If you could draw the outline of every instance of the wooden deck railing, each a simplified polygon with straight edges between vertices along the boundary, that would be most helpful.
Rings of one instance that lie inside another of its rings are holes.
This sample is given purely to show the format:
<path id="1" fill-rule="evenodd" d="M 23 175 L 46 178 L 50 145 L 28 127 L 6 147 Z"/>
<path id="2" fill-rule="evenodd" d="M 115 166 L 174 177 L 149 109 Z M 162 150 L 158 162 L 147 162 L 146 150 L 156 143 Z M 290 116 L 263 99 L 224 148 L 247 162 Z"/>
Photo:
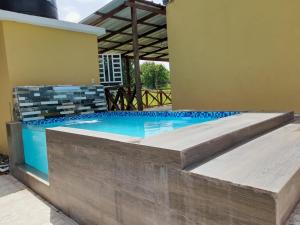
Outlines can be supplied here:
<path id="1" fill-rule="evenodd" d="M 171 91 L 169 90 L 143 90 L 142 92 L 143 100 L 143 104 L 145 108 L 149 108 L 161 106 L 170 105 L 172 104 L 171 95 Z"/>
<path id="2" fill-rule="evenodd" d="M 122 110 L 122 111 L 126 110 L 128 111 L 137 110 L 136 92 L 135 88 L 131 89 L 127 87 L 123 86 L 118 86 L 116 87 L 110 87 L 105 89 L 106 98 L 108 107 L 108 111 L 118 111 Z M 171 90 L 142 90 L 142 96 L 143 104 L 144 108 L 149 108 L 168 105 L 172 105 Z"/>

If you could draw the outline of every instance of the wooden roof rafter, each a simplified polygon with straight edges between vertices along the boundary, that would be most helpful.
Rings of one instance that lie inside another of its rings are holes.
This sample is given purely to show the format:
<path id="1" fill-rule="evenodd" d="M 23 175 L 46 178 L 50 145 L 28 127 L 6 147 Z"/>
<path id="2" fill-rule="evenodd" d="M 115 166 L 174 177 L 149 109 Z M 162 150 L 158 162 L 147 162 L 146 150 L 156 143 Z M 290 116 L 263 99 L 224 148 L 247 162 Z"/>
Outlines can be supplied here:
<path id="1" fill-rule="evenodd" d="M 102 38 L 98 39 L 98 42 L 103 41 L 114 36 L 115 35 L 119 34 L 125 31 L 126 30 L 130 29 L 132 26 L 131 22 L 130 24 L 127 25 L 115 31 L 111 31 L 110 34 L 107 35 Z M 143 17 L 144 18 L 138 19 L 137 23 L 139 24 L 146 20 L 147 20 L 157 15 L 153 13 L 152 13 L 148 15 Z"/>
<path id="2" fill-rule="evenodd" d="M 163 26 L 156 28 L 150 30 L 140 35 L 138 35 L 138 38 L 147 37 L 147 35 L 153 34 L 154 33 L 162 29 L 166 29 L 166 25 L 163 25 Z M 131 42 L 132 42 L 132 38 L 130 38 L 130 39 L 121 43 L 111 47 L 111 48 L 106 50 L 101 53 L 104 53 L 110 51 L 116 48 L 118 48 L 122 46 Z"/>
<path id="3" fill-rule="evenodd" d="M 164 55 L 168 53 L 166 14 L 166 7 L 162 5 L 154 3 L 150 1 L 140 0 L 113 0 L 112 2 L 100 9 L 90 16 L 82 21 L 82 23 L 97 26 L 101 26 L 107 30 L 106 34 L 98 38 L 99 43 L 104 42 L 106 47 L 99 46 L 99 54 L 110 53 L 115 53 L 119 52 L 124 57 L 128 57 L 134 52 L 132 26 L 133 26 L 131 14 L 133 7 L 136 11 L 136 18 L 138 38 L 138 49 L 140 53 L 140 58 L 144 60 L 146 58 L 150 60 L 161 60 L 160 54 L 155 54 L 163 51 Z M 148 57 L 154 54 L 159 56 L 157 57 Z M 163 56 L 165 61 L 168 57 Z M 130 50 L 129 45 L 133 45 Z"/>
<path id="4" fill-rule="evenodd" d="M 115 8 L 111 11 L 103 16 L 92 23 L 89 25 L 94 25 L 94 26 L 101 23 L 102 22 L 109 18 L 113 16 L 117 13 L 121 11 L 127 7 L 126 4 L 123 4 L 121 5 L 116 8 Z"/>

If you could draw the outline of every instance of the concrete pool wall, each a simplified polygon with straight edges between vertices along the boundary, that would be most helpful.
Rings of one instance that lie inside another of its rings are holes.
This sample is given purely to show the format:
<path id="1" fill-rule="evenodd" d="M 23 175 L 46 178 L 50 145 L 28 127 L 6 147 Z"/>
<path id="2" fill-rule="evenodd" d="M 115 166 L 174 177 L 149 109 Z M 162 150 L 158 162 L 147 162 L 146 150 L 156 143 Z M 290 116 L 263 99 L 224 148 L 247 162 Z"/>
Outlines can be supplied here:
<path id="1" fill-rule="evenodd" d="M 239 145 L 287 124 L 293 120 L 293 113 L 243 113 L 243 114 L 184 128 L 144 139 L 140 139 L 117 135 L 67 128 L 47 129 L 47 138 L 49 169 L 49 176 L 47 181 L 33 170 L 23 165 L 22 152 L 21 123 L 8 123 L 8 130 L 12 161 L 11 162 L 12 174 L 67 214 L 82 224 L 121 225 L 199 225 L 241 224 L 248 225 L 278 225 L 285 220 L 299 199 L 300 191 L 284 193 L 284 195 L 266 190 L 230 182 L 212 177 L 202 175 L 192 170 L 226 152 L 231 148 Z M 283 207 L 278 200 L 284 197 L 291 200 L 288 207 Z M 292 184 L 293 178 L 287 180 Z"/>

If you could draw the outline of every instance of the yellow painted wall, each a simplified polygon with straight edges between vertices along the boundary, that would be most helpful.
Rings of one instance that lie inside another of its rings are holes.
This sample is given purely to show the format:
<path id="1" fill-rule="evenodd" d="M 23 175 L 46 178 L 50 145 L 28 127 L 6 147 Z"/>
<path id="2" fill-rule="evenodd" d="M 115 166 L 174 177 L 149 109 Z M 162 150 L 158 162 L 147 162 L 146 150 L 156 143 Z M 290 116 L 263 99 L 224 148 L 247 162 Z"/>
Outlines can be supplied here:
<path id="1" fill-rule="evenodd" d="M 13 22 L 0 22 L 0 66 L 4 65 L 0 70 L 1 91 L 0 89 L 0 152 L 7 153 L 7 148 L 5 128 L 5 122 L 11 119 L 9 104 L 11 106 L 12 87 L 24 85 L 50 85 L 63 84 L 74 85 L 91 84 L 93 79 L 98 84 L 99 78 L 97 38 L 95 35 L 36 26 Z"/>
<path id="2" fill-rule="evenodd" d="M 4 39 L 4 35 L 3 26 L 1 22 L 0 25 L 0 153 L 7 153 L 7 145 L 6 132 L 5 123 L 11 119 L 11 88 L 9 78 L 7 61 L 6 54 Z"/>
<path id="3" fill-rule="evenodd" d="M 300 113 L 300 0 L 249 0 L 245 1 L 237 0 L 174 0 L 168 7 L 167 11 L 170 60 L 171 66 L 173 107 L 176 109 L 227 110 L 276 111 L 294 110 Z"/>

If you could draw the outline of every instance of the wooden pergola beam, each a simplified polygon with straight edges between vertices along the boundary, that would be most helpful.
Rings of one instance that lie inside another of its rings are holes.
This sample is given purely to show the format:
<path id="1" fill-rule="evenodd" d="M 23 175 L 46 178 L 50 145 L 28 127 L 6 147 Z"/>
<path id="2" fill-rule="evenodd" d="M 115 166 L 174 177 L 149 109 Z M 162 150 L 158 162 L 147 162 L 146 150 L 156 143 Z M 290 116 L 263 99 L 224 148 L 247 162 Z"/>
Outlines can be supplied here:
<path id="1" fill-rule="evenodd" d="M 128 7 L 126 3 L 123 4 L 112 10 L 106 14 L 102 17 L 98 19 L 89 25 L 93 25 L 94 26 L 102 22 L 107 19 L 112 17 L 113 16 L 117 13 Z"/>
<path id="2" fill-rule="evenodd" d="M 133 36 L 131 35 L 133 34 L 122 31 L 123 32 L 117 32 L 112 30 L 106 29 L 106 32 L 109 33 L 107 36 L 110 35 L 114 36 L 115 35 L 122 34 L 120 35 Z M 98 41 L 99 43 L 100 41 L 99 40 L 102 38 L 99 38 Z M 106 39 L 102 40 L 101 41 L 103 41 L 108 40 Z"/>
<path id="3" fill-rule="evenodd" d="M 112 16 L 109 18 L 111 18 L 123 21 L 129 22 L 131 24 L 132 21 L 130 21 L 132 20 L 124 17 L 116 16 Z M 137 22 L 140 24 L 154 27 L 158 27 L 159 25 L 151 23 L 140 21 L 141 22 Z M 100 16 L 102 17 L 106 15 L 107 14 L 102 13 L 97 11 L 96 13 L 95 11 L 95 14 Z"/>
<path id="4" fill-rule="evenodd" d="M 151 52 L 148 52 L 140 56 L 143 57 L 153 54 L 158 53 L 161 51 L 168 49 L 168 47 L 165 47 L 158 49 Z"/>
<path id="5" fill-rule="evenodd" d="M 164 59 L 159 57 L 140 57 L 140 60 L 149 61 L 158 61 L 165 62 L 169 62 L 169 59 L 168 58 Z M 133 56 L 125 56 L 128 57 L 129 59 L 133 59 Z"/>
<path id="6" fill-rule="evenodd" d="M 149 44 L 142 46 L 140 46 L 140 50 L 148 47 L 157 47 L 152 45 L 158 44 L 164 42 L 168 40 L 167 36 L 166 38 L 160 39 L 157 40 L 157 41 L 149 43 Z M 126 55 L 132 52 L 132 50 L 130 50 L 124 53 L 122 54 L 125 55 Z"/>
<path id="7" fill-rule="evenodd" d="M 136 7 L 134 8 L 142 10 L 146 11 L 151 12 L 158 14 L 166 15 L 166 11 L 165 8 L 159 8 L 150 6 L 143 4 L 137 3 L 132 1 L 128 1 L 124 3 L 129 7 Z"/>
<path id="8" fill-rule="evenodd" d="M 119 41 L 106 40 L 102 42 L 106 42 L 115 44 L 119 44 L 124 43 Z M 140 47 L 148 47 L 148 45 L 144 45 L 140 44 L 139 43 Z M 159 49 L 161 47 L 155 46 L 151 46 L 151 47 Z M 127 43 L 130 45 L 132 45 L 132 43 Z M 101 48 L 103 49 L 104 49 L 106 48 Z M 122 50 L 125 51 L 127 50 Z M 100 48 L 102 47 L 98 47 Z"/>
<path id="9" fill-rule="evenodd" d="M 155 57 L 158 59 L 163 57 L 168 56 L 168 53 L 164 53 L 160 55 L 161 56 Z"/>
<path id="10" fill-rule="evenodd" d="M 102 54 L 101 50 L 107 50 L 107 48 L 100 47 L 98 53 L 101 54 Z M 127 50 L 118 49 L 114 49 L 114 51 L 121 52 L 125 52 Z M 145 54 L 149 52 L 139 51 L 140 53 Z M 122 53 L 120 54 L 124 55 Z"/>
<path id="11" fill-rule="evenodd" d="M 148 47 L 152 47 L 153 45 L 158 44 L 164 42 L 168 40 L 167 36 L 166 38 L 163 38 L 156 41 L 148 44 L 148 45 L 141 47 L 140 50 Z"/>
<path id="12" fill-rule="evenodd" d="M 150 40 L 155 40 L 159 41 L 160 39 L 161 38 L 153 37 L 146 36 L 143 38 L 152 39 Z M 129 36 L 131 37 L 132 35 L 132 33 L 122 32 L 117 34 Z M 114 33 L 114 31 L 108 30 L 106 28 L 106 32 L 109 33 Z M 102 40 L 100 41 L 103 42 L 107 41 L 107 39 L 106 39 Z M 116 33 L 115 35 L 117 35 Z M 99 40 L 98 42 L 100 42 Z"/>
<path id="13" fill-rule="evenodd" d="M 158 28 L 155 28 L 148 31 L 140 35 L 136 35 L 138 36 L 138 39 L 144 37 L 145 37 L 160 30 L 165 29 L 166 29 L 166 25 L 163 25 Z M 112 47 L 101 53 L 104 53 L 108 51 L 113 50 L 113 49 L 121 47 L 121 46 L 129 43 L 133 40 L 131 39 L 127 40 L 129 41 L 122 42 L 122 43 Z"/>
<path id="14" fill-rule="evenodd" d="M 110 31 L 110 34 L 107 35 L 103 37 L 98 39 L 98 42 L 100 42 L 104 40 L 108 39 L 114 36 L 115 35 L 119 34 L 124 31 L 131 28 L 132 26 L 132 24 L 129 24 L 115 31 Z M 157 15 L 158 14 L 152 13 L 149 14 L 141 18 L 136 22 L 139 23 L 140 23 L 145 21 Z"/>

